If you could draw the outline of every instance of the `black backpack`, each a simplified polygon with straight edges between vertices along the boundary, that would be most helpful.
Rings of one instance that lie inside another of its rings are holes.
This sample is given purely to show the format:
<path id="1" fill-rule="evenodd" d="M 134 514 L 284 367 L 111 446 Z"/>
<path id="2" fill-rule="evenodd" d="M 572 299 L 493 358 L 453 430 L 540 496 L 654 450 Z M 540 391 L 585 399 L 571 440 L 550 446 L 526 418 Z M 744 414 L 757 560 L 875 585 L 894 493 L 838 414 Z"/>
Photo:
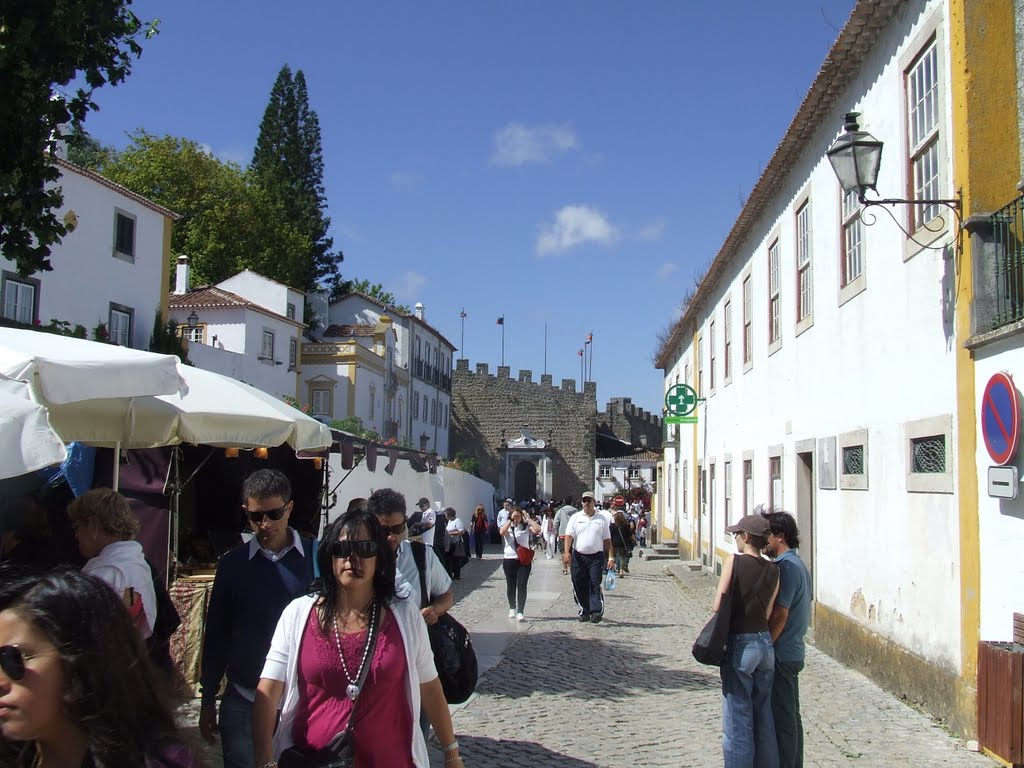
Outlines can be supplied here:
<path id="1" fill-rule="evenodd" d="M 438 622 L 427 627 L 436 668 L 448 704 L 459 704 L 465 702 L 474 692 L 478 678 L 478 664 L 469 633 L 449 612 L 439 617 Z M 426 563 L 425 545 L 420 542 L 410 542 L 419 574 L 421 594 L 421 607 L 429 606 L 430 598 L 427 592 L 425 571 Z"/>

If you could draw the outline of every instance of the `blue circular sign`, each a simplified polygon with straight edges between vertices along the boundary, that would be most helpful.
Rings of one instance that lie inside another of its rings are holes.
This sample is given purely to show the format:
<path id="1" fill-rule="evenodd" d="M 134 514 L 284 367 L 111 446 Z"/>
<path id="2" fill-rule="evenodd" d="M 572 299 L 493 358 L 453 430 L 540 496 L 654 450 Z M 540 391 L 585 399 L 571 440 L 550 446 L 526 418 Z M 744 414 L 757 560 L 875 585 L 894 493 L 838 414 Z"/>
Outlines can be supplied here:
<path id="1" fill-rule="evenodd" d="M 1017 389 L 1009 375 L 1004 373 L 996 373 L 990 379 L 983 394 L 981 412 L 981 427 L 986 448 L 993 461 L 998 465 L 1005 465 L 1014 459 L 1018 447 L 1020 432 L 1020 413 Z"/>

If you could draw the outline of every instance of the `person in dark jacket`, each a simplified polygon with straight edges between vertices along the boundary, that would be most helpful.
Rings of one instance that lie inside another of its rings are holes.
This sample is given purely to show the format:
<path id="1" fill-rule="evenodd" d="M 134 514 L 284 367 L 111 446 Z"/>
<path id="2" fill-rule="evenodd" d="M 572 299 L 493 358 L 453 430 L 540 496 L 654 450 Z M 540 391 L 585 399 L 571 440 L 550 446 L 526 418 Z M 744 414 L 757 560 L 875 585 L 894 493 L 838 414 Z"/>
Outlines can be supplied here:
<path id="1" fill-rule="evenodd" d="M 615 513 L 611 530 L 611 540 L 615 561 L 615 571 L 617 575 L 629 574 L 629 561 L 635 542 L 635 537 L 632 525 L 625 517 L 624 513 L 620 510 Z"/>

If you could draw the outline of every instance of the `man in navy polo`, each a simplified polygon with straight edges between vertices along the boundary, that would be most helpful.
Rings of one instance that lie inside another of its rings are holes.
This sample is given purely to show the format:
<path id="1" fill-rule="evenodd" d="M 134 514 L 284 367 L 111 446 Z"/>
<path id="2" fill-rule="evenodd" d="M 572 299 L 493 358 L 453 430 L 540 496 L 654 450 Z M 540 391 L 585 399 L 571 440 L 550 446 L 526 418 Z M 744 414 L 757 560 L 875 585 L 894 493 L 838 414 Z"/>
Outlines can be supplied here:
<path id="1" fill-rule="evenodd" d="M 769 525 L 768 541 L 765 553 L 774 559 L 779 569 L 779 589 L 769 621 L 769 627 L 775 650 L 775 673 L 772 688 L 772 709 L 778 747 L 780 768 L 801 768 L 803 764 L 803 730 L 800 712 L 798 675 L 804 666 L 805 654 L 804 636 L 809 625 L 812 590 L 809 571 L 796 551 L 799 544 L 799 534 L 796 522 L 792 515 L 781 512 L 762 512 Z"/>

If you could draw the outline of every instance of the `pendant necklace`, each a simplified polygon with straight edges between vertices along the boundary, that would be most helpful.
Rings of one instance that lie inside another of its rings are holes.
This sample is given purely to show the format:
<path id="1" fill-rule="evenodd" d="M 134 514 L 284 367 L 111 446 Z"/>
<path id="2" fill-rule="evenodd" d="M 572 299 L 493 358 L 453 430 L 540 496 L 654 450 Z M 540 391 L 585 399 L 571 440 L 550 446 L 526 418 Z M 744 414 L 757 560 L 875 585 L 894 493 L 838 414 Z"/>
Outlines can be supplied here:
<path id="1" fill-rule="evenodd" d="M 360 664 L 354 678 L 349 672 L 342 649 L 337 613 L 334 617 L 334 636 L 343 671 L 348 682 L 345 693 L 348 699 L 354 702 L 360 692 L 360 688 L 357 682 L 362 676 L 364 668 L 368 661 L 368 656 L 372 638 L 377 622 L 379 606 L 375 603 L 372 617 L 367 629 L 367 636 Z"/>

